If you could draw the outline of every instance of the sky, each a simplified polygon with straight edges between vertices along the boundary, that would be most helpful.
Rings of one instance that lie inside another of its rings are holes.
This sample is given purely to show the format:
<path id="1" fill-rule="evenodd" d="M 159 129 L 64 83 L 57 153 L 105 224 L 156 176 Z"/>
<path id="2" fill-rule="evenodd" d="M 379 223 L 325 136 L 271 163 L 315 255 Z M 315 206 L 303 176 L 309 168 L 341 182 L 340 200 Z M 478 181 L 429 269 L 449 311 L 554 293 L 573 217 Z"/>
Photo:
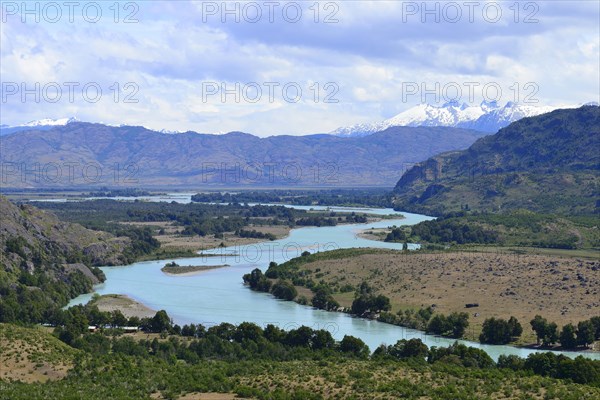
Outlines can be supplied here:
<path id="1" fill-rule="evenodd" d="M 420 103 L 441 104 L 451 100 L 478 105 L 482 100 L 513 101 L 534 105 L 571 105 L 600 100 L 600 1 L 429 1 L 310 1 L 224 1 L 42 2 L 3 1 L 0 28 L 0 124 L 15 125 L 37 119 L 75 117 L 84 121 L 145 126 L 149 128 L 214 133 L 241 131 L 259 135 L 327 133 L 339 127 L 384 120 Z"/>

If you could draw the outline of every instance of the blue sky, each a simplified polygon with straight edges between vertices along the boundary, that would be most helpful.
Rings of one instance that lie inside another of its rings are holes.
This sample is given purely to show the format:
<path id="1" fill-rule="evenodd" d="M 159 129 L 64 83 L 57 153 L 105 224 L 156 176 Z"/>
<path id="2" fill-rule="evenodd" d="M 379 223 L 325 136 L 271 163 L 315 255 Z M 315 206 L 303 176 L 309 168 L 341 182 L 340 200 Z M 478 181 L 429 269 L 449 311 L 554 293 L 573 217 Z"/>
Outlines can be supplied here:
<path id="1" fill-rule="evenodd" d="M 430 103 L 459 96 L 459 101 L 478 103 L 490 96 L 502 103 L 509 101 L 536 101 L 541 105 L 570 105 L 599 100 L 600 84 L 599 1 L 420 2 L 380 1 L 319 1 L 193 2 L 181 1 L 91 2 L 81 1 L 71 7 L 62 2 L 2 2 L 0 46 L 2 92 L 0 122 L 11 125 L 36 119 L 75 116 L 81 120 L 213 133 L 237 130 L 264 136 L 276 134 L 300 134 L 328 132 L 340 126 L 384 120 L 425 100 Z M 409 95 L 407 89 L 417 86 L 419 91 Z"/>

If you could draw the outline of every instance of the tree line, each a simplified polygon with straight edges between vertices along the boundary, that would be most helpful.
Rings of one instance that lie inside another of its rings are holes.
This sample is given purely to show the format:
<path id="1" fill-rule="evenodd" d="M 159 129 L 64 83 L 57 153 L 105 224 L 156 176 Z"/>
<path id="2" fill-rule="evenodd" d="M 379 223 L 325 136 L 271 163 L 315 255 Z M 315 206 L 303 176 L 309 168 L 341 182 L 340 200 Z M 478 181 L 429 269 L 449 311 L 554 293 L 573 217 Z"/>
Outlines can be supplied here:
<path id="1" fill-rule="evenodd" d="M 141 328 L 147 333 L 161 333 L 168 341 L 148 340 L 136 340 L 123 334 L 117 329 L 122 324 L 139 322 L 125 319 L 119 312 L 108 313 L 99 311 L 95 305 L 90 303 L 62 311 L 57 316 L 62 324 L 55 328 L 55 335 L 68 344 L 92 354 L 124 354 L 140 357 L 157 357 L 170 362 L 181 360 L 194 364 L 204 359 L 247 360 L 265 359 L 281 361 L 285 360 L 311 358 L 318 354 L 322 357 L 332 357 L 343 356 L 364 359 L 389 359 L 400 360 L 413 358 L 430 364 L 441 363 L 458 364 L 466 368 L 489 369 L 508 369 L 561 379 L 569 379 L 574 382 L 600 386 L 600 361 L 594 361 L 579 356 L 574 359 L 552 353 L 534 353 L 525 358 L 514 356 L 500 356 L 497 363 L 483 350 L 456 343 L 447 347 L 428 347 L 420 339 L 400 340 L 393 345 L 381 345 L 371 354 L 369 348 L 361 339 L 347 335 L 337 342 L 329 331 L 304 326 L 286 331 L 270 323 L 263 328 L 245 321 L 237 326 L 227 323 L 206 327 L 201 324 L 187 324 L 182 327 L 174 323 L 164 310 L 158 311 L 154 317 L 139 320 Z M 87 332 L 87 327 L 89 323 L 108 324 L 113 327 L 94 333 Z"/>
<path id="2" fill-rule="evenodd" d="M 391 195 L 387 189 L 333 189 L 331 190 L 280 190 L 258 191 L 244 191 L 233 193 L 224 192 L 202 193 L 196 194 L 192 196 L 192 201 L 209 203 L 213 202 L 226 203 L 283 203 L 309 206 L 313 205 L 326 206 L 358 206 L 381 207 L 392 207 Z"/>
<path id="3" fill-rule="evenodd" d="M 56 311 L 49 320 L 56 325 L 54 333 L 59 339 L 72 346 L 90 353 L 121 353 L 144 357 L 156 356 L 166 360 L 183 360 L 194 364 L 205 358 L 211 358 L 235 360 L 264 358 L 271 360 L 287 360 L 295 358 L 313 357 L 311 352 L 322 352 L 326 355 L 338 354 L 365 359 L 391 358 L 396 359 L 416 358 L 425 360 L 429 363 L 446 362 L 457 363 L 468 368 L 504 368 L 516 371 L 524 371 L 560 379 L 570 379 L 577 383 L 594 384 L 600 386 L 600 361 L 594 361 L 579 356 L 574 359 L 552 353 L 534 353 L 524 359 L 513 355 L 500 357 L 496 364 L 485 351 L 456 343 L 448 347 L 427 347 L 420 339 L 400 340 L 394 345 L 381 345 L 371 354 L 369 348 L 361 339 L 347 335 L 340 341 L 336 341 L 328 330 L 314 329 L 304 326 L 286 331 L 270 323 L 263 328 L 245 321 L 237 326 L 227 323 L 206 327 L 201 324 L 186 324 L 182 326 L 176 325 L 163 309 L 150 318 L 125 318 L 120 311 L 101 312 L 93 302 Z M 139 326 L 144 332 L 161 334 L 165 338 L 170 337 L 167 342 L 143 340 L 137 341 L 127 336 L 118 339 L 124 332 L 119 329 L 126 325 Z M 514 317 L 506 322 L 513 331 L 509 334 L 514 337 L 520 326 Z M 102 329 L 95 333 L 88 332 L 88 325 L 97 325 Z M 366 285 L 362 285 L 360 295 L 372 293 Z M 178 338 L 191 338 L 193 341 L 183 341 Z M 532 322 L 541 323 L 537 316 Z"/>

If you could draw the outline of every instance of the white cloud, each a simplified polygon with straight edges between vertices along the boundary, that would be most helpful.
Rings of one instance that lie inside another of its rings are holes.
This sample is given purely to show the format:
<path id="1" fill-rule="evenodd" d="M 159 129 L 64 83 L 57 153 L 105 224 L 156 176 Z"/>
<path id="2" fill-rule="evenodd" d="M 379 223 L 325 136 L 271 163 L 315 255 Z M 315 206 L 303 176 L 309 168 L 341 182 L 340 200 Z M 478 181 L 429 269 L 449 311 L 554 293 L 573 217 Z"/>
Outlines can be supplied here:
<path id="1" fill-rule="evenodd" d="M 22 23 L 18 17 L 6 16 L 7 22 L 0 25 L 0 48 L 2 82 L 26 83 L 29 88 L 35 83 L 96 82 L 104 89 L 102 99 L 97 103 L 86 102 L 79 94 L 73 103 L 64 96 L 58 103 L 22 101 L 19 95 L 10 96 L 2 104 L 1 123 L 17 123 L 34 119 L 75 115 L 82 119 L 118 124 L 127 123 L 162 128 L 208 132 L 239 130 L 263 135 L 327 132 L 341 125 L 382 120 L 419 102 L 419 97 L 403 98 L 403 83 L 414 82 L 431 87 L 452 82 L 496 82 L 504 88 L 533 81 L 539 85 L 538 96 L 542 104 L 570 104 L 596 100 L 600 91 L 599 72 L 599 5 L 595 2 L 541 2 L 535 16 L 539 23 L 524 24 L 522 20 L 529 10 L 521 10 L 518 24 L 504 2 L 503 20 L 493 24 L 478 16 L 473 24 L 464 19 L 455 25 L 447 21 L 422 23 L 420 15 L 406 14 L 408 4 L 392 1 L 335 2 L 338 8 L 325 9 L 326 2 L 319 3 L 319 23 L 314 23 L 313 2 L 302 3 L 304 18 L 296 24 L 288 23 L 279 16 L 275 23 L 222 23 L 221 15 L 203 22 L 201 3 L 139 2 L 138 24 L 114 23 L 107 4 L 100 24 L 90 24 L 79 18 L 73 23 Z M 230 95 L 224 103 L 217 94 L 205 102 L 202 95 L 202 84 L 208 80 L 229 85 L 271 82 L 296 83 L 303 88 L 303 96 L 298 103 L 286 102 L 279 90 L 273 101 L 266 101 L 266 95 L 257 103 L 232 101 Z M 114 83 L 121 88 L 129 81 L 137 85 L 136 103 L 123 103 L 124 92 L 114 102 Z M 334 97 L 340 103 L 323 103 L 324 83 L 333 82 L 339 90 Z M 325 25 L 323 18 L 333 10 L 339 22 Z M 315 82 L 320 85 L 319 102 L 313 100 Z"/>

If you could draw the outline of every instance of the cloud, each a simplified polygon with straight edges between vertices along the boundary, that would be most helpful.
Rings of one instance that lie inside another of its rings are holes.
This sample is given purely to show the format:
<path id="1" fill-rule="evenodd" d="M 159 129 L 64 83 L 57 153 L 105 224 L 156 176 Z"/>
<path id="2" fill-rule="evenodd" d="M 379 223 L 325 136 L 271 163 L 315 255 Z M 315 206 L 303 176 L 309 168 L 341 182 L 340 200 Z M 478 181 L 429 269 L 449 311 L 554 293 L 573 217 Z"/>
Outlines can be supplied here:
<path id="1" fill-rule="evenodd" d="M 76 115 L 80 119 L 202 132 L 245 131 L 261 135 L 327 132 L 339 126 L 385 119 L 421 101 L 420 95 L 407 98 L 402 90 L 411 82 L 427 88 L 455 83 L 463 85 L 467 82 L 496 83 L 504 89 L 504 100 L 515 100 L 510 88 L 534 82 L 538 88 L 536 95 L 542 104 L 573 104 L 599 99 L 599 3 L 586 1 L 520 2 L 477 2 L 470 20 L 465 2 L 428 2 L 424 10 L 422 2 L 373 1 L 333 2 L 279 2 L 270 19 L 264 2 L 228 2 L 229 15 L 221 2 L 142 2 L 120 2 L 117 15 L 109 3 L 102 3 L 102 19 L 91 24 L 79 10 L 72 23 L 66 17 L 53 24 L 41 18 L 37 24 L 29 14 L 23 24 L 20 15 L 10 15 L 4 3 L 0 35 L 0 68 L 4 90 L 6 83 L 24 84 L 28 89 L 57 82 L 65 91 L 60 101 L 50 102 L 42 92 L 40 102 L 19 93 L 3 98 L 0 123 L 14 124 L 38 118 Z M 96 84 L 103 89 L 98 102 L 90 102 L 78 91 L 71 102 L 63 83 Z M 207 97 L 206 86 L 215 83 L 219 88 L 249 90 L 221 97 L 221 92 Z M 247 101 L 244 94 L 251 94 L 255 84 L 263 90 L 259 101 Z M 287 85 L 290 97 L 297 86 L 303 91 L 299 99 L 292 102 L 281 89 Z M 273 98 L 269 100 L 268 85 L 277 82 Z M 248 20 L 256 17 L 255 8 L 260 7 L 262 16 L 256 23 Z M 124 23 L 124 18 L 130 13 L 137 23 Z M 302 15 L 296 22 L 292 21 L 299 5 Z M 493 13 L 498 7 L 503 15 L 496 21 Z M 453 4 L 457 4 L 462 16 L 457 19 Z"/>

